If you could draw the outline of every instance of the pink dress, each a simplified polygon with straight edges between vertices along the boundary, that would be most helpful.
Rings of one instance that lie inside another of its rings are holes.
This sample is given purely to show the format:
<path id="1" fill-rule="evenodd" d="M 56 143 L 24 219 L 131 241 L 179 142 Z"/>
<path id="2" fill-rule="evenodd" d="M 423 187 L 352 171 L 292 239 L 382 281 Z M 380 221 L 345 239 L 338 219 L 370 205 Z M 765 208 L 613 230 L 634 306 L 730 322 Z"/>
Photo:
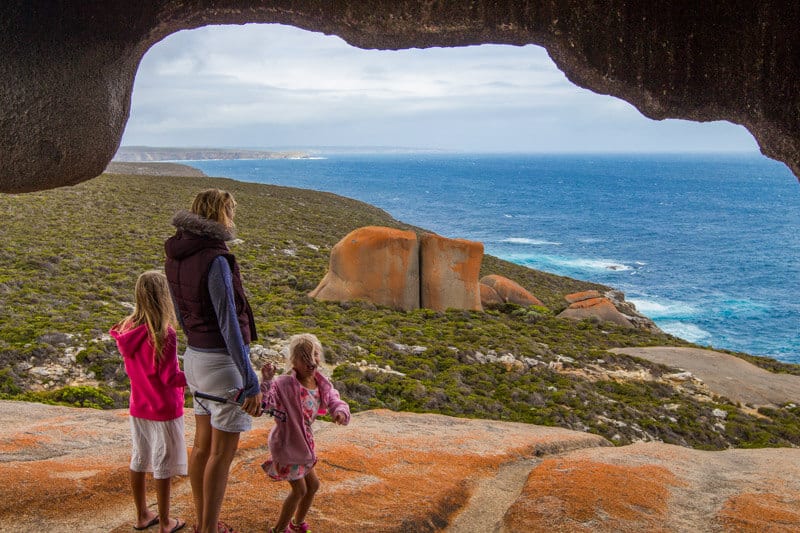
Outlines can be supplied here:
<path id="1" fill-rule="evenodd" d="M 300 396 L 303 415 L 303 428 L 305 432 L 313 454 L 315 447 L 311 426 L 316 418 L 320 405 L 319 393 L 318 389 L 309 389 L 300 386 Z M 262 464 L 262 468 L 268 474 L 270 478 L 276 481 L 292 481 L 304 478 L 311 469 L 315 466 L 315 462 L 308 464 L 282 464 L 272 460 L 269 460 Z"/>

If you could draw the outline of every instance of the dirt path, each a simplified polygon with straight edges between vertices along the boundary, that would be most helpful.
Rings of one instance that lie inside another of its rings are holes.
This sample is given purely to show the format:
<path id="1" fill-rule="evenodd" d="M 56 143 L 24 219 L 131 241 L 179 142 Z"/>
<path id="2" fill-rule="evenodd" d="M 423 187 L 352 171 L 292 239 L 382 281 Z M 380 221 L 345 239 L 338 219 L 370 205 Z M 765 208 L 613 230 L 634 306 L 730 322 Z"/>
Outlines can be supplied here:
<path id="1" fill-rule="evenodd" d="M 645 347 L 643 348 L 620 348 L 609 350 L 615 353 L 630 355 L 690 372 L 705 383 L 712 391 L 733 401 L 754 406 L 780 405 L 792 402 L 800 404 L 800 376 L 772 373 L 735 356 L 711 350 L 691 348 L 669 347 Z"/>
<path id="2" fill-rule="evenodd" d="M 504 531 L 502 527 L 502 520 L 505 513 L 519 496 L 531 471 L 540 461 L 536 459 L 525 459 L 501 466 L 498 470 L 496 476 L 482 480 L 471 498 L 464 508 L 445 531 L 451 533 L 483 533 Z"/>

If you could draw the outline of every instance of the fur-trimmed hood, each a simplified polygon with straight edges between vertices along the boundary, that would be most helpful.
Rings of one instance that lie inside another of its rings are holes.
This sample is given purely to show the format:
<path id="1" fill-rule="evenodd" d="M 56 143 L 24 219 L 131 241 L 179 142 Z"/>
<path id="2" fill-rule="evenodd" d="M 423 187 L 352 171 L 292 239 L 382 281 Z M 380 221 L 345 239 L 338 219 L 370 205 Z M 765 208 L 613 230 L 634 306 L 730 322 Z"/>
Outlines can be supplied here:
<path id="1" fill-rule="evenodd" d="M 172 219 L 172 225 L 181 230 L 189 232 L 197 235 L 225 241 L 233 240 L 235 234 L 233 228 L 228 228 L 217 222 L 203 217 L 186 210 L 179 210 Z"/>
<path id="2" fill-rule="evenodd" d="M 233 231 L 218 222 L 202 217 L 185 210 L 181 210 L 173 218 L 172 223 L 178 230 L 175 236 L 168 239 L 165 244 L 165 249 L 167 257 L 172 259 L 181 260 L 204 249 L 215 248 L 227 253 L 228 250 L 225 241 L 233 239 Z"/>

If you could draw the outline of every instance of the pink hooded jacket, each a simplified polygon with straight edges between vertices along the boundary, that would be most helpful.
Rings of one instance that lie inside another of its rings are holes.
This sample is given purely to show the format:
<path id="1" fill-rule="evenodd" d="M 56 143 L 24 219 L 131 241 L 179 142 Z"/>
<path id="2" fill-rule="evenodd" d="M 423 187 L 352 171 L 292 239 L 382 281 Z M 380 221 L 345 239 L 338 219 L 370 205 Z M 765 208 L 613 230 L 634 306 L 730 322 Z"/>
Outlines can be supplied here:
<path id="1" fill-rule="evenodd" d="M 177 339 L 175 329 L 169 328 L 160 364 L 156 364 L 154 356 L 154 348 L 149 339 L 147 325 L 143 324 L 126 331 L 120 331 L 113 329 L 108 333 L 116 339 L 118 348 L 124 359 L 125 369 L 131 381 L 130 415 L 139 418 L 157 421 L 172 420 L 183 415 L 185 376 L 179 367 L 177 356 Z"/>
<path id="2" fill-rule="evenodd" d="M 284 465 L 289 464 L 314 464 L 317 459 L 304 430 L 304 422 L 300 396 L 301 385 L 293 372 L 279 376 L 272 380 L 263 382 L 261 387 L 267 406 L 286 413 L 286 421 L 283 422 L 276 418 L 275 423 L 269 435 L 269 447 L 272 460 Z M 328 414 L 332 416 L 337 412 L 342 412 L 345 416 L 344 426 L 350 423 L 350 410 L 348 404 L 340 398 L 339 393 L 327 378 L 317 371 L 315 376 L 318 387 L 320 402 L 319 414 Z"/>

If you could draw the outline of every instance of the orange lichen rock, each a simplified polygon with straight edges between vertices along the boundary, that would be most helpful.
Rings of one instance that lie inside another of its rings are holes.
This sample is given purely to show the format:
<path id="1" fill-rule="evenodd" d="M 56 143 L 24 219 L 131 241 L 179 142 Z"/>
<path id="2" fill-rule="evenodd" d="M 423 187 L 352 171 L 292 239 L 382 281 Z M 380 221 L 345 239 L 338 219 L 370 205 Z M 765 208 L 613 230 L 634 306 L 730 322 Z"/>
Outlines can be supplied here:
<path id="1" fill-rule="evenodd" d="M 324 300 L 343 301 L 360 299 L 402 310 L 409 310 L 424 307 L 440 311 L 450 308 L 476 310 L 482 310 L 478 277 L 483 255 L 483 245 L 478 242 L 447 238 L 425 233 L 419 240 L 414 232 L 384 227 L 369 226 L 354 230 L 335 245 L 331 253 L 329 269 L 324 278 L 308 296 Z"/>
<path id="2" fill-rule="evenodd" d="M 746 532 L 753 532 L 790 533 L 800 531 L 800 491 L 792 497 L 770 493 L 757 493 L 742 494 L 729 498 L 718 515 L 718 519 L 725 527 L 727 531 Z"/>
<path id="3" fill-rule="evenodd" d="M 483 283 L 479 283 L 480 298 L 483 308 L 485 308 L 491 305 L 496 305 L 503 304 L 504 301 L 495 290 L 491 287 Z"/>
<path id="4" fill-rule="evenodd" d="M 420 237 L 420 274 L 421 278 L 420 301 L 421 307 L 442 311 L 448 308 L 475 310 L 482 310 L 478 280 L 483 256 L 483 243 L 461 239 L 451 239 L 427 232 Z"/>
<path id="5" fill-rule="evenodd" d="M 383 227 L 369 226 L 354 230 L 337 243 L 331 251 L 329 270 L 319 284 L 309 295 L 322 300 L 344 301 L 360 299 L 402 310 L 411 310 L 419 307 L 419 245 L 415 232 Z"/>
<path id="6" fill-rule="evenodd" d="M 563 298 L 570 304 L 589 299 L 598 298 L 602 298 L 603 294 L 596 290 L 588 290 L 567 295 Z"/>
<path id="7" fill-rule="evenodd" d="M 586 292 L 568 295 L 564 298 L 570 303 L 569 307 L 560 313 L 557 317 L 578 320 L 590 318 L 595 318 L 607 322 L 611 322 L 626 327 L 631 328 L 635 327 L 628 317 L 619 311 L 611 300 L 603 296 L 595 296 L 596 291 L 584 291 Z"/>
<path id="8" fill-rule="evenodd" d="M 651 465 L 633 466 L 622 466 L 582 460 L 572 460 L 566 458 L 546 460 L 532 471 L 521 496 L 505 515 L 505 526 L 511 531 L 562 531 L 581 532 L 666 531 L 661 525 L 667 513 L 671 485 L 677 484 L 675 476 L 664 467 Z"/>
<path id="9" fill-rule="evenodd" d="M 456 531 L 494 530 L 502 522 L 506 531 L 632 532 L 647 531 L 798 531 L 800 500 L 800 449 L 727 450 L 711 452 L 654 442 L 615 447 L 599 435 L 527 424 L 376 410 L 356 413 L 346 428 L 318 419 L 314 431 L 319 462 L 316 466 L 322 485 L 307 519 L 315 531 L 375 531 L 379 532 Z M 0 531 L 131 532 L 134 508 L 129 489 L 130 431 L 127 412 L 71 408 L 0 400 L 0 444 Z M 275 421 L 265 416 L 253 420 L 253 430 L 243 433 L 232 465 L 221 518 L 239 531 L 266 531 L 268 522 L 274 522 L 289 488 L 287 483 L 270 481 L 260 466 L 268 457 L 267 436 Z M 171 513 L 195 524 L 191 485 L 186 476 L 173 479 Z M 187 444 L 193 443 L 194 417 L 191 408 L 186 411 Z M 148 503 L 154 506 L 155 490 L 151 481 Z"/>
<path id="10" fill-rule="evenodd" d="M 493 274 L 484 277 L 480 279 L 480 285 L 492 288 L 502 301 L 506 303 L 511 303 L 526 306 L 544 306 L 542 302 L 527 290 L 514 281 L 503 276 Z M 490 302 L 483 302 L 486 305 Z"/>

